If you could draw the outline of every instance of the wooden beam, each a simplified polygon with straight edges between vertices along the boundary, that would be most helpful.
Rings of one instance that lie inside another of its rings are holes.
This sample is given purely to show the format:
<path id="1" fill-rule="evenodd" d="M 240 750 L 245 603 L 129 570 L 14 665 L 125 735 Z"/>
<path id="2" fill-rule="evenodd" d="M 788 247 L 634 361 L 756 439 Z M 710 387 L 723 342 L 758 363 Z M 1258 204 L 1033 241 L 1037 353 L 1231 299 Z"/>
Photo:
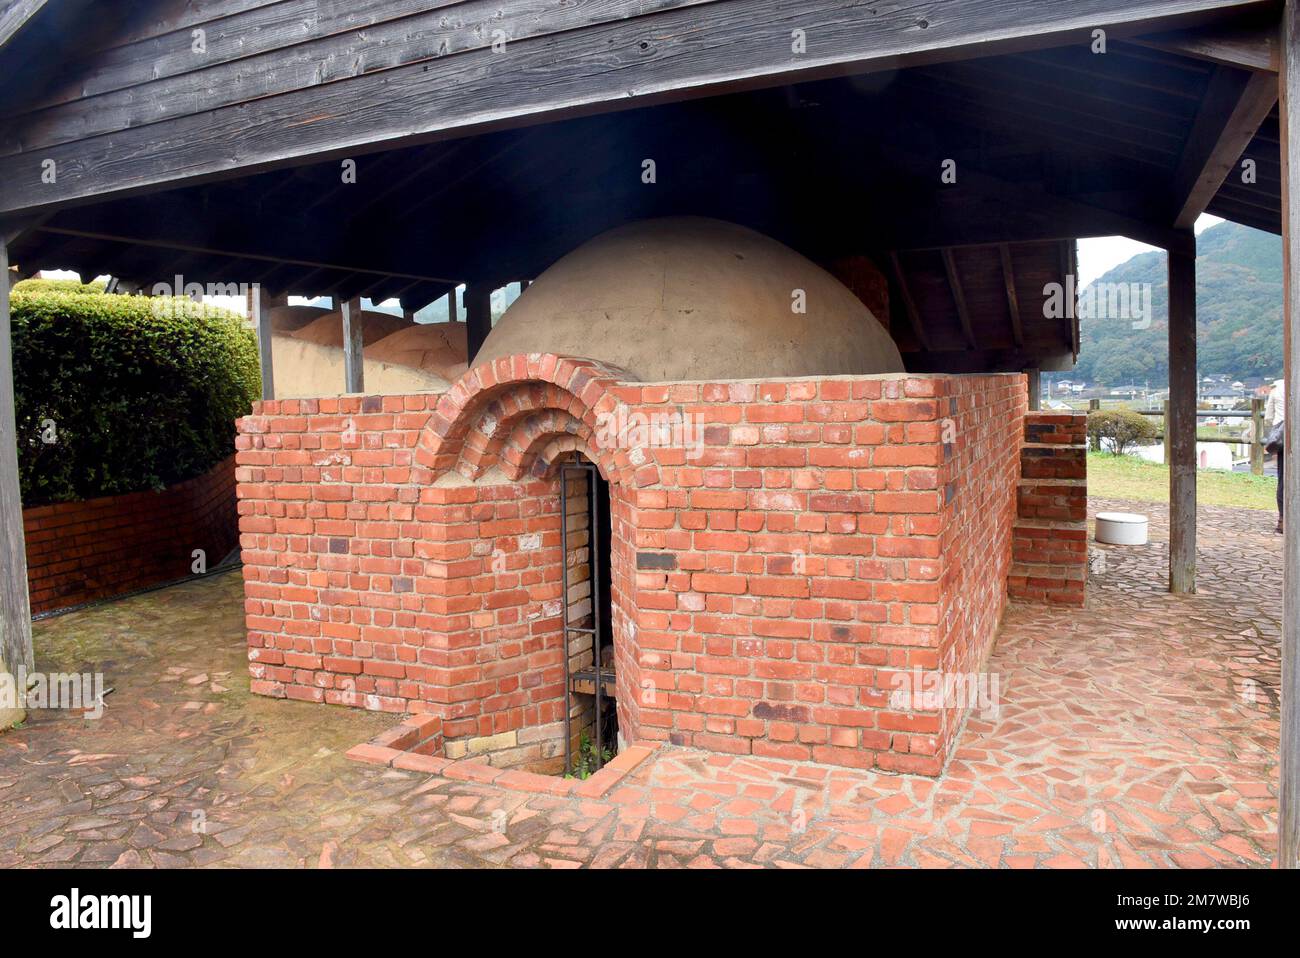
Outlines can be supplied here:
<path id="1" fill-rule="evenodd" d="M 906 351 L 902 353 L 908 371 L 917 372 L 954 374 L 1000 372 L 1017 373 L 1033 368 L 1048 371 L 1067 371 L 1073 368 L 1073 358 L 1069 351 L 1036 353 L 1032 348 L 1023 350 L 1005 349 L 977 349 L 962 348 L 956 350 Z"/>
<path id="2" fill-rule="evenodd" d="M 453 283 L 457 281 L 442 277 L 387 271 L 382 269 L 292 258 L 224 248 L 215 248 L 181 242 L 112 234 L 50 226 L 41 226 L 38 231 L 57 235 L 125 244 L 132 246 L 152 247 L 182 252 L 274 263 L 278 266 L 294 265 L 312 269 L 335 271 L 436 283 Z"/>
<path id="3" fill-rule="evenodd" d="M 1197 503 L 1196 414 L 1197 388 L 1196 274 L 1195 257 L 1179 252 L 1168 252 L 1169 318 L 1168 322 L 1169 412 L 1166 427 L 1169 436 L 1170 516 L 1169 588 L 1172 593 L 1194 593 L 1196 589 L 1196 507 Z"/>
<path id="4" fill-rule="evenodd" d="M 342 320 L 345 376 L 345 393 L 364 393 L 364 366 L 363 325 L 360 296 L 340 301 L 340 309 Z"/>
<path id="5" fill-rule="evenodd" d="M 904 310 L 910 326 L 916 339 L 923 351 L 928 351 L 932 348 L 924 329 L 922 319 L 909 290 L 898 254 L 891 251 L 888 255 L 891 273 L 898 288 L 900 298 L 904 306 Z"/>
<path id="6" fill-rule="evenodd" d="M 1298 0 L 1288 0 L 1284 8 L 1281 35 L 1281 134 L 1283 173 L 1284 378 L 1286 383 L 1285 448 L 1283 564 L 1283 604 L 1282 615 L 1279 820 L 1279 867 L 1290 869 L 1300 868 L 1300 454 L 1300 387 L 1300 287 L 1295 278 L 1300 256 L 1300 12 Z"/>
<path id="7" fill-rule="evenodd" d="M 968 345 L 972 349 L 978 348 L 975 338 L 967 305 L 952 250 L 946 248 L 941 251 L 948 283 L 960 325 Z"/>
<path id="8" fill-rule="evenodd" d="M 273 329 L 269 313 L 271 308 L 271 297 L 268 291 L 258 283 L 250 290 L 251 314 L 258 341 L 261 376 L 261 399 L 266 400 L 275 400 L 273 341 Z"/>
<path id="9" fill-rule="evenodd" d="M 25 27 L 27 26 L 46 4 L 48 0 L 12 0 L 0 7 L 0 47 L 4 46 Z"/>
<path id="10" fill-rule="evenodd" d="M 467 315 L 467 362 L 472 368 L 476 357 L 491 330 L 491 295 L 493 287 L 491 283 L 480 282 L 466 285 L 464 296 L 464 305 Z"/>
<path id="11" fill-rule="evenodd" d="M 1274 75 L 1266 73 L 1247 74 L 1225 67 L 1218 67 L 1212 76 L 1201 108 L 1193 122 L 1173 183 L 1176 214 L 1173 222 L 1176 229 L 1190 229 L 1224 183 L 1277 101 L 1277 81 Z"/>
<path id="12" fill-rule="evenodd" d="M 20 669 L 30 670 L 34 668 L 22 505 L 17 454 L 18 445 L 12 355 L 9 295 L 10 275 L 7 245 L 0 241 L 0 672 L 7 671 L 15 677 Z M 9 713 L 5 716 L 12 722 L 22 716 Z M 24 687 L 16 690 L 20 694 L 27 692 Z"/>
<path id="13" fill-rule="evenodd" d="M 1240 69 L 1276 73 L 1280 70 L 1276 32 L 1268 27 L 1207 26 L 1195 29 L 1164 32 L 1135 37 L 1128 41 L 1135 44 Z"/>
<path id="14" fill-rule="evenodd" d="M 1012 261 L 1008 244 L 999 244 L 999 252 L 1014 342 L 1017 348 L 1024 347 L 1024 338 Z"/>
<path id="15" fill-rule="evenodd" d="M 9 155 L 0 159 L 0 212 L 51 206 L 302 163 L 310 158 L 336 159 L 480 131 L 725 92 L 1085 41 L 1102 26 L 1115 38 L 1178 28 L 1237 7 L 1252 6 L 1252 0 L 1077 0 L 1067 5 L 1004 0 L 933 0 L 922 10 L 910 5 L 846 5 L 840 0 L 807 0 L 798 21 L 820 25 L 811 55 L 792 58 L 788 42 L 774 42 L 772 31 L 754 25 L 791 21 L 785 0 L 730 0 L 645 13 L 642 3 L 613 3 L 603 22 L 574 25 L 572 4 L 551 4 L 529 20 L 530 37 L 510 42 L 510 55 L 500 56 L 484 43 L 462 52 L 428 51 L 417 59 L 336 76 L 324 83 L 310 70 L 311 81 L 292 90 L 221 105 L 226 85 L 209 82 L 193 95 L 187 114 L 152 123 L 117 122 L 110 133 Z M 342 37 L 320 65 L 324 71 L 361 53 L 404 42 L 407 25 L 399 18 L 365 31 L 364 38 Z M 152 88 L 145 106 L 184 100 L 173 77 Z M 42 124 L 55 141 L 62 135 L 45 116 Z M 46 183 L 47 161 L 54 161 L 58 179 Z M 245 77 L 242 87 L 256 88 L 260 75 Z M 501 23 L 493 6 L 484 23 Z"/>

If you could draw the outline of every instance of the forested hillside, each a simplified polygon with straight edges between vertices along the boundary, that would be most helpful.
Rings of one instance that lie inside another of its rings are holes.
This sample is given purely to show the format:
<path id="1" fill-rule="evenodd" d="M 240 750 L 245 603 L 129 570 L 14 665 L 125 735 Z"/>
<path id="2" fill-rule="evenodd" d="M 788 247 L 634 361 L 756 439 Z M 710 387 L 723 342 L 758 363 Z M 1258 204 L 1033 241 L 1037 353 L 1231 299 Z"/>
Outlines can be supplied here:
<path id="1" fill-rule="evenodd" d="M 1277 236 L 1230 223 L 1223 223 L 1208 229 L 1198 237 L 1197 284 L 1199 367 L 1201 377 L 1222 374 L 1238 380 L 1280 377 L 1282 369 L 1282 277 L 1281 240 Z M 1149 383 L 1153 387 L 1167 385 L 1167 339 L 1168 293 L 1164 252 L 1147 252 L 1134 257 L 1102 276 L 1098 283 L 1152 283 L 1153 319 L 1147 328 L 1137 328 L 1131 319 L 1087 318 L 1081 319 L 1081 352 L 1073 377 L 1112 386 Z"/>

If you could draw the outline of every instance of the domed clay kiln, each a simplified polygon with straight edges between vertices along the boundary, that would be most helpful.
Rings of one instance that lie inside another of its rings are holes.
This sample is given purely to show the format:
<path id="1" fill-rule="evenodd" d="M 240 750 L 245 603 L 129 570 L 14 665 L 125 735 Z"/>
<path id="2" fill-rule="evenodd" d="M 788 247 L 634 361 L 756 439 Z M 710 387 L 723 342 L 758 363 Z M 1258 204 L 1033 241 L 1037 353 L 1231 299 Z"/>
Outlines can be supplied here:
<path id="1" fill-rule="evenodd" d="M 708 218 L 676 217 L 636 222 L 602 233 L 560 259 L 527 288 L 491 331 L 471 366 L 507 355 L 543 352 L 586 357 L 623 369 L 644 382 L 903 372 L 903 362 L 892 338 L 867 307 L 834 276 L 788 247 L 745 227 Z"/>

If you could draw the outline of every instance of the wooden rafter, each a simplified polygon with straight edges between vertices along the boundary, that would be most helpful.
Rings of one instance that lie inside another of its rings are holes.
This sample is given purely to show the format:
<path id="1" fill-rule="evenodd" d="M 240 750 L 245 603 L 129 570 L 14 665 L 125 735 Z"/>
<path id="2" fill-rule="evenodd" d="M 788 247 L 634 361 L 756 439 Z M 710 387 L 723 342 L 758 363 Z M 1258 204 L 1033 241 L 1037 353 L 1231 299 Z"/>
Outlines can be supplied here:
<path id="1" fill-rule="evenodd" d="M 181 253 L 192 253 L 301 266 L 315 269 L 334 270 L 347 273 L 425 281 L 432 283 L 453 283 L 457 281 L 442 277 L 389 271 L 352 265 L 332 264 L 313 261 L 272 256 L 237 250 L 220 249 L 188 244 L 181 244 L 170 241 L 157 241 L 142 237 L 130 237 L 49 226 L 42 226 L 39 231 L 45 233 L 172 250 Z"/>
<path id="2" fill-rule="evenodd" d="M 1024 347 L 1024 337 L 1017 294 L 1015 286 L 1015 278 L 1009 244 L 999 244 L 999 251 L 1013 337 L 1016 347 Z"/>
<path id="3" fill-rule="evenodd" d="M 1273 74 L 1261 72 L 1248 74 L 1226 67 L 1217 67 L 1211 79 L 1205 97 L 1192 126 L 1174 180 L 1174 198 L 1177 210 L 1174 222 L 1175 229 L 1190 229 L 1209 204 L 1250 143 L 1252 138 L 1277 102 L 1277 78 Z"/>
<path id="4" fill-rule="evenodd" d="M 891 251 L 888 256 L 892 276 L 898 288 L 899 294 L 904 306 L 904 311 L 915 338 L 923 351 L 931 351 L 931 345 L 925 331 L 919 312 L 911 295 L 898 254 Z"/>
<path id="5" fill-rule="evenodd" d="M 1257 27 L 1205 27 L 1195 30 L 1172 31 L 1131 38 L 1130 43 L 1232 67 L 1277 74 L 1279 61 L 1277 40 L 1274 28 Z"/>
<path id="6" fill-rule="evenodd" d="M 968 308 L 954 256 L 951 249 L 943 249 L 942 256 L 949 287 L 960 324 L 969 348 L 974 349 L 978 348 L 973 329 Z"/>

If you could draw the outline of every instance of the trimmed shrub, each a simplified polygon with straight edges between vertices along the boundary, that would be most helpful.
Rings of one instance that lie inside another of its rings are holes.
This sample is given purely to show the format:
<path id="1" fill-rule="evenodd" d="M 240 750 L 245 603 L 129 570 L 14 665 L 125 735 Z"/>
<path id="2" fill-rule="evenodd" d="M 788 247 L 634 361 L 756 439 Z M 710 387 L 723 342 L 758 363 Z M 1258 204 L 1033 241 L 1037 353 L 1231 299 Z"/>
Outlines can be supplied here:
<path id="1" fill-rule="evenodd" d="M 1092 448 L 1099 451 L 1103 449 L 1103 440 L 1109 440 L 1109 451 L 1120 456 L 1133 446 L 1147 445 L 1156 441 L 1160 431 L 1154 421 L 1150 418 L 1128 409 L 1100 410 L 1090 412 L 1087 421 L 1087 430 Z"/>
<path id="2" fill-rule="evenodd" d="M 21 489 L 25 506 L 163 488 L 205 472 L 234 451 L 235 419 L 247 413 L 261 388 L 255 337 L 237 314 L 184 299 L 158 298 L 16 287 L 12 299 L 14 368 Z"/>

